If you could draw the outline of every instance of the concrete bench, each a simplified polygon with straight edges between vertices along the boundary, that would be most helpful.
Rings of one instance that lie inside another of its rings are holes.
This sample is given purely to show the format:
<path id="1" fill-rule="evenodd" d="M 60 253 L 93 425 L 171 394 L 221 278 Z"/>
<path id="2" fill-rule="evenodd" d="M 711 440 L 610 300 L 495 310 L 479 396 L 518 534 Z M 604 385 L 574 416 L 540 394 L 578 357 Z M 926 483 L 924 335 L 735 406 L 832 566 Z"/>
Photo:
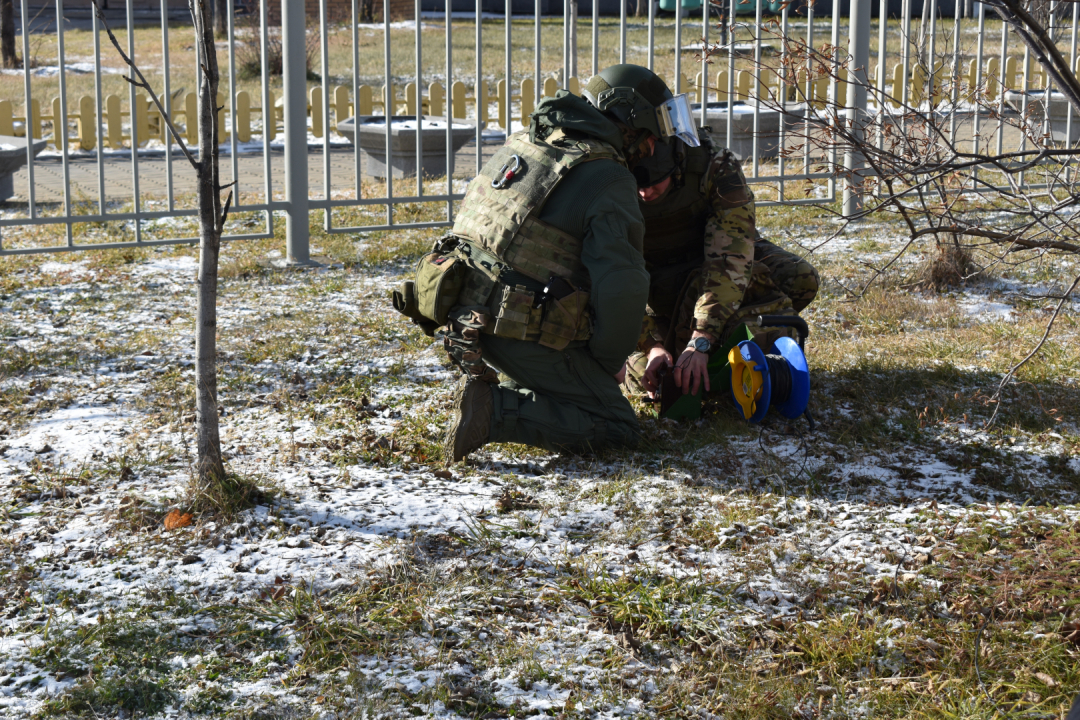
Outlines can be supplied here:
<path id="1" fill-rule="evenodd" d="M 0 135 L 0 201 L 9 199 L 15 195 L 13 178 L 15 173 L 27 164 L 27 138 L 15 136 Z M 45 149 L 47 141 L 42 139 L 33 141 L 33 155 L 37 155 Z"/>

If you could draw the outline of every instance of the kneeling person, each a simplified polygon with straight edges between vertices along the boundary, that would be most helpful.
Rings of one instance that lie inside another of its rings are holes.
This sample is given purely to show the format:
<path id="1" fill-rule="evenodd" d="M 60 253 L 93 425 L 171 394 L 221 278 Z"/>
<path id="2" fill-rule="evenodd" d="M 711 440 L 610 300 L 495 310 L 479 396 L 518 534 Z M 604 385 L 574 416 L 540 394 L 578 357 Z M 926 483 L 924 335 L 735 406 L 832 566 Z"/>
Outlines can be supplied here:
<path id="1" fill-rule="evenodd" d="M 700 130 L 700 144 L 693 148 L 677 141 L 667 146 L 656 144 L 656 151 L 635 166 L 641 209 L 645 222 L 644 255 L 650 274 L 649 300 L 637 349 L 625 366 L 628 386 L 656 394 L 661 370 L 673 367 L 673 379 L 687 393 L 697 393 L 700 382 L 709 390 L 708 359 L 740 323 L 762 314 L 797 314 L 815 298 L 819 282 L 817 272 L 808 262 L 764 240 L 756 230 L 754 196 L 733 153 L 714 147 L 705 130 Z M 770 329 L 760 338 L 766 348 L 785 330 Z"/>
<path id="2" fill-rule="evenodd" d="M 606 94 L 584 92 L 589 101 L 563 91 L 539 103 L 527 132 L 514 134 L 471 182 L 445 251 L 467 268 L 460 297 L 449 311 L 443 339 L 450 357 L 467 373 L 455 398 L 455 417 L 446 438 L 446 453 L 456 462 L 488 442 L 514 442 L 555 450 L 583 450 L 636 445 L 639 429 L 636 414 L 614 378 L 635 346 L 650 283 L 641 252 L 644 228 L 637 200 L 637 183 L 626 165 L 648 151 L 649 139 L 663 136 L 657 107 L 676 100 L 656 74 L 636 66 L 616 66 L 624 82 L 613 86 L 605 82 Z M 498 385 L 494 367 L 507 379 Z"/>

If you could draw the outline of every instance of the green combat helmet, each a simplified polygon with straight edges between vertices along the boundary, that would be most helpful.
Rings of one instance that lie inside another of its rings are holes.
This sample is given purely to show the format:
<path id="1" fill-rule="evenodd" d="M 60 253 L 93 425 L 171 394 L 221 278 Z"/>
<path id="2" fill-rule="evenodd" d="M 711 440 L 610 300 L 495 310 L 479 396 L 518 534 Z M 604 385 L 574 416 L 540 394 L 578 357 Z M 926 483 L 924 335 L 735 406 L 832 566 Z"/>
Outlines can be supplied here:
<path id="1" fill-rule="evenodd" d="M 663 141 L 676 137 L 691 147 L 699 147 L 700 141 L 692 118 L 689 100 L 686 94 L 674 96 L 661 78 L 647 68 L 631 64 L 617 64 L 604 69 L 590 79 L 581 94 L 598 110 L 611 115 L 630 128 L 649 133 Z M 648 136 L 641 131 L 627 151 L 633 152 Z"/>

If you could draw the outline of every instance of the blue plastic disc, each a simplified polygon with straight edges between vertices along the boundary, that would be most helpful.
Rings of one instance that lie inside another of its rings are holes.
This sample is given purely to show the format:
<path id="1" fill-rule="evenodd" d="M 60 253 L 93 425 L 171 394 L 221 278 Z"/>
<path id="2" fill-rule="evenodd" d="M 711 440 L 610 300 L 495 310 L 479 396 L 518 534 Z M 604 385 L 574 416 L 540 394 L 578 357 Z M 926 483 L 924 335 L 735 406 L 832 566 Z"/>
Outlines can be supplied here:
<path id="1" fill-rule="evenodd" d="M 779 354 L 787 361 L 791 377 L 791 389 L 787 400 L 781 403 L 777 403 L 775 407 L 781 414 L 790 419 L 794 419 L 802 415 L 808 405 L 810 389 L 810 379 L 806 357 L 795 341 L 786 337 L 781 337 L 774 344 L 774 352 Z"/>

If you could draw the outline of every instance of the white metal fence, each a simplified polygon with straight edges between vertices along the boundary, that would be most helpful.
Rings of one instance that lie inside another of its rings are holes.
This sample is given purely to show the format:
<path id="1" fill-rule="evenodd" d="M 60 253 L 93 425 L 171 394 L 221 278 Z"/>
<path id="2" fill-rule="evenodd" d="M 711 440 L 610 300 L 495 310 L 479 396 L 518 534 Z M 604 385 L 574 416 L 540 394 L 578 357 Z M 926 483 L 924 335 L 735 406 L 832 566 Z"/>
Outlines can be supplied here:
<path id="1" fill-rule="evenodd" d="M 285 216 L 289 257 L 307 261 L 310 214 L 321 211 L 324 230 L 333 234 L 449 226 L 465 184 L 506 135 L 523 125 L 539 99 L 563 87 L 577 93 L 589 74 L 615 62 L 634 62 L 655 69 L 675 90 L 693 93 L 703 126 L 711 126 L 717 142 L 740 151 L 749 181 L 762 186 L 761 203 L 829 203 L 837 200 L 836 153 L 792 143 L 791 117 L 812 117 L 816 105 L 848 105 L 845 68 L 850 67 L 878 91 L 853 95 L 862 112 L 886 114 L 892 101 L 948 114 L 952 137 L 966 137 L 973 148 L 1028 141 L 963 102 L 964 91 L 997 101 L 1000 113 L 1028 113 L 1039 103 L 1044 131 L 1071 144 L 1079 133 L 1070 108 L 1056 100 L 1029 51 L 1010 52 L 1010 30 L 976 2 L 976 18 L 944 17 L 937 1 L 903 1 L 899 19 L 888 19 L 889 0 L 850 0 L 850 12 L 815 17 L 814 5 L 784 4 L 775 16 L 764 5 L 724 0 L 671 16 L 661 14 L 652 2 L 646 18 L 629 18 L 625 1 L 618 17 L 599 17 L 595 1 L 589 18 L 576 17 L 576 3 L 565 0 L 563 17 L 543 17 L 539 0 L 532 15 L 511 15 L 511 0 L 499 17 L 484 13 L 481 0 L 466 18 L 450 10 L 423 13 L 417 0 L 412 21 L 395 22 L 387 8 L 377 25 L 361 25 L 357 0 L 346 23 L 330 23 L 325 0 L 316 21 L 305 16 L 303 3 L 283 1 L 281 30 L 270 26 L 265 2 L 249 17 L 229 12 L 222 81 L 223 178 L 238 183 L 226 240 L 273 237 L 276 217 Z M 195 217 L 190 168 L 174 156 L 174 137 L 143 96 L 118 80 L 118 63 L 96 17 L 85 31 L 66 31 L 59 22 L 53 51 L 22 22 L 21 98 L 10 91 L 0 98 L 0 136 L 21 137 L 27 158 L 0 219 L 0 255 L 195 242 L 194 233 L 176 232 L 176 220 Z M 162 0 L 160 28 L 136 29 L 130 0 L 123 26 L 116 28 L 133 60 L 156 72 L 158 93 L 189 139 L 195 135 L 197 69 L 188 28 L 169 28 L 166 0 Z M 1064 16 L 1051 4 L 1051 31 L 1077 71 L 1077 2 Z M 791 37 L 832 54 L 833 73 L 811 65 L 794 69 L 785 56 Z M 280 81 L 272 72 L 277 46 L 284 66 Z M 45 140 L 46 152 L 37 157 L 33 140 Z M 462 124 L 469 129 L 467 143 L 458 150 Z M 381 138 L 372 146 L 370 128 L 381 127 Z M 64 16 L 64 0 L 55 0 L 57 17 Z M 309 58 L 318 82 L 306 77 Z M 27 0 L 20 0 L 22 17 L 28 18 Z M 77 63 L 67 57 L 77 44 Z"/>

